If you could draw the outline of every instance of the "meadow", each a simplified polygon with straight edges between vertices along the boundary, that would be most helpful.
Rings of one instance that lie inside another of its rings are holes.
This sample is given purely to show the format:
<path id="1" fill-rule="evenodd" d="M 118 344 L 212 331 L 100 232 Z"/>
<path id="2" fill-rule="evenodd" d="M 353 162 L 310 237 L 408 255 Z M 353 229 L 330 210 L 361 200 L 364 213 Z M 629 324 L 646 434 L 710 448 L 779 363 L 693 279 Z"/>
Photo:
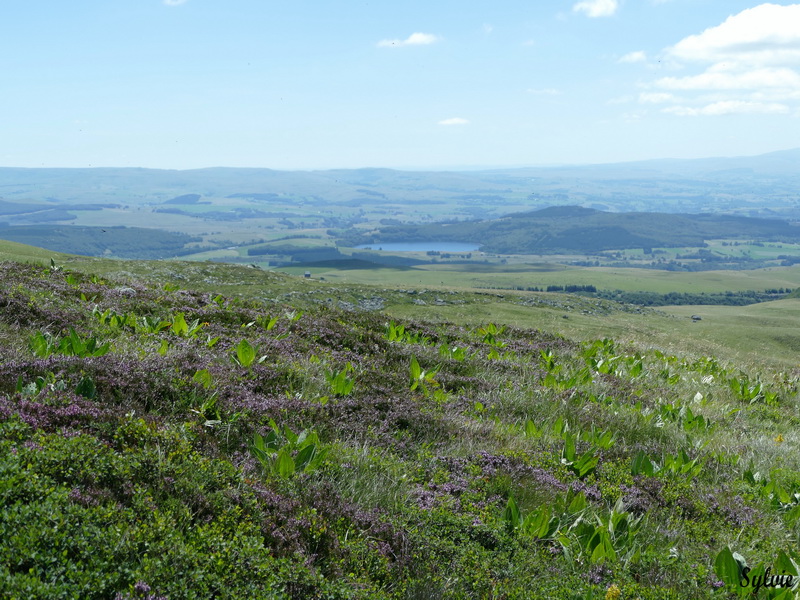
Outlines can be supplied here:
<path id="1" fill-rule="evenodd" d="M 800 562 L 800 450 L 797 367 L 776 344 L 751 348 L 733 335 L 713 340 L 712 332 L 739 322 L 766 333 L 799 317 L 800 300 L 789 300 L 745 307 L 716 307 L 695 324 L 682 309 L 659 311 L 568 295 L 315 281 L 241 266 L 208 263 L 123 261 L 60 256 L 4 244 L 0 275 L 0 504 L 0 586 L 8 598 L 170 598 L 528 598 L 601 599 L 794 598 L 789 587 L 764 587 L 766 570 L 796 584 Z"/>
<path id="2" fill-rule="evenodd" d="M 551 285 L 592 285 L 605 290 L 642 291 L 665 293 L 680 291 L 713 293 L 800 287 L 800 267 L 768 267 L 764 269 L 687 272 L 615 267 L 582 267 L 560 264 L 555 259 L 551 262 L 504 264 L 460 264 L 418 265 L 411 268 L 382 268 L 349 270 L 340 268 L 327 269 L 323 267 L 280 267 L 279 271 L 299 275 L 308 269 L 317 277 L 322 277 L 326 280 L 354 284 L 436 286 L 464 288 L 523 289 L 530 287 L 546 288 Z"/>

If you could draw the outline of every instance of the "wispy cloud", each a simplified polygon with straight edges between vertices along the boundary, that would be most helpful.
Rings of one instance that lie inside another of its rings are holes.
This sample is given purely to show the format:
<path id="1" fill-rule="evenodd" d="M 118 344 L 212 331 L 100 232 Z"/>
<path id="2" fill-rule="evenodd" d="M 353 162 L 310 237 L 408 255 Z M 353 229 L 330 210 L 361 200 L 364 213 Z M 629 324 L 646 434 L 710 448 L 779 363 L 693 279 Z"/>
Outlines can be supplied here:
<path id="1" fill-rule="evenodd" d="M 622 114 L 622 119 L 627 122 L 633 123 L 641 121 L 642 119 L 646 117 L 647 113 L 646 111 L 634 111 L 632 112 L 627 112 Z"/>
<path id="2" fill-rule="evenodd" d="M 398 47 L 420 45 L 429 45 L 439 41 L 440 37 L 436 35 L 418 32 L 413 33 L 407 38 L 403 40 L 397 39 L 385 39 L 378 42 L 377 47 Z"/>
<path id="3" fill-rule="evenodd" d="M 177 6 L 185 3 L 189 0 L 163 0 L 163 3 L 168 6 Z"/>
<path id="4" fill-rule="evenodd" d="M 619 5 L 618 0 L 585 0 L 575 4 L 572 8 L 573 12 L 582 12 L 591 18 L 611 16 L 615 14 Z"/>
<path id="5" fill-rule="evenodd" d="M 526 90 L 526 92 L 533 95 L 550 95 L 548 96 L 558 95 L 562 92 L 554 88 L 530 88 Z"/>
<path id="6" fill-rule="evenodd" d="M 678 100 L 673 94 L 665 92 L 644 92 L 639 94 L 639 102 L 646 104 L 657 104 L 661 103 L 674 102 Z"/>
<path id="7" fill-rule="evenodd" d="M 713 116 L 737 114 L 751 114 L 755 113 L 764 114 L 786 114 L 790 112 L 790 108 L 787 105 L 778 103 L 764 103 L 734 100 L 727 100 L 710 103 L 704 106 L 698 107 L 676 106 L 664 108 L 663 112 L 671 113 L 682 116 Z"/>
<path id="8" fill-rule="evenodd" d="M 800 74 L 789 68 L 778 68 L 732 69 L 726 65 L 717 64 L 700 74 L 682 77 L 665 77 L 656 81 L 656 86 L 664 89 L 679 90 L 785 90 L 800 89 Z"/>
<path id="9" fill-rule="evenodd" d="M 618 61 L 620 63 L 633 63 L 646 62 L 647 58 L 645 51 L 634 51 L 626 54 L 619 58 Z"/>
<path id="10" fill-rule="evenodd" d="M 469 124 L 469 120 L 463 118 L 457 117 L 452 118 L 448 118 L 438 122 L 438 125 L 448 126 L 463 125 Z"/>
<path id="11" fill-rule="evenodd" d="M 764 3 L 731 16 L 717 26 L 710 27 L 699 33 L 686 37 L 664 51 L 663 57 L 677 66 L 695 71 L 685 75 L 662 77 L 646 85 L 652 92 L 640 95 L 640 102 L 650 102 L 660 93 L 669 94 L 675 104 L 663 110 L 681 116 L 714 116 L 732 114 L 784 114 L 800 108 L 800 73 L 797 68 L 800 63 L 800 4 L 783 6 L 769 3 Z"/>
<path id="12" fill-rule="evenodd" d="M 610 105 L 619 105 L 628 104 L 636 100 L 636 96 L 626 95 L 620 95 L 622 96 L 613 97 L 606 100 L 605 104 Z"/>

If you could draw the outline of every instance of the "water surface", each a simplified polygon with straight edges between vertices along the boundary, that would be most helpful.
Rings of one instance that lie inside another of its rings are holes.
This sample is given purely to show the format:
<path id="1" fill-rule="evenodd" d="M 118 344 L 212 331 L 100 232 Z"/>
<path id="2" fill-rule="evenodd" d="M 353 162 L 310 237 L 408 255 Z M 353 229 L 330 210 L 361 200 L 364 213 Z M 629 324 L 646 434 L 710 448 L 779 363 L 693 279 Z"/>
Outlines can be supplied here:
<path id="1" fill-rule="evenodd" d="M 380 250 L 394 252 L 427 252 L 432 251 L 450 253 L 458 253 L 473 252 L 478 250 L 479 245 L 471 243 L 459 242 L 395 242 L 391 243 L 363 244 L 355 247 L 358 249 L 365 249 Z"/>

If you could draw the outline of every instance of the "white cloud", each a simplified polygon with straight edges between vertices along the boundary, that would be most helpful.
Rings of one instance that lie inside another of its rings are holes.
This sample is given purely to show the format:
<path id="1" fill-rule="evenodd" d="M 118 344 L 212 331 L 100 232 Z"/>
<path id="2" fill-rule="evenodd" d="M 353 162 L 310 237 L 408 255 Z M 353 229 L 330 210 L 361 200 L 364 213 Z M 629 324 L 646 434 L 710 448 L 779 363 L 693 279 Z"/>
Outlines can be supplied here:
<path id="1" fill-rule="evenodd" d="M 394 39 L 388 39 L 382 40 L 376 44 L 380 47 L 397 47 L 419 45 L 427 45 L 435 43 L 440 39 L 438 36 L 431 34 L 416 32 L 404 40 Z"/>
<path id="2" fill-rule="evenodd" d="M 573 12 L 583 12 L 590 18 L 612 16 L 617 10 L 619 5 L 618 0 L 585 0 L 575 4 L 573 7 Z"/>
<path id="3" fill-rule="evenodd" d="M 449 126 L 460 125 L 464 125 L 469 124 L 469 120 L 463 118 L 457 117 L 452 118 L 448 118 L 438 122 L 438 125 Z"/>
<path id="4" fill-rule="evenodd" d="M 716 102 L 700 107 L 675 106 L 664 108 L 663 112 L 671 113 L 681 116 L 713 116 L 737 114 L 785 114 L 790 112 L 790 108 L 787 105 L 778 103 L 764 103 L 734 100 L 725 100 Z"/>
<path id="5" fill-rule="evenodd" d="M 164 4 L 168 6 L 177 6 L 185 3 L 189 0 L 163 0 Z"/>
<path id="6" fill-rule="evenodd" d="M 634 51 L 626 54 L 619 58 L 618 62 L 623 63 L 632 63 L 645 62 L 647 59 L 645 51 Z"/>
<path id="7" fill-rule="evenodd" d="M 640 102 L 672 102 L 673 106 L 666 107 L 662 111 L 681 116 L 713 116 L 733 114 L 786 114 L 800 107 L 800 4 L 784 5 L 764 3 L 731 16 L 720 24 L 706 29 L 700 33 L 686 37 L 664 50 L 663 59 L 677 67 L 693 71 L 684 75 L 660 77 L 644 87 L 650 89 L 640 95 Z"/>
<path id="8" fill-rule="evenodd" d="M 673 102 L 677 100 L 676 96 L 670 93 L 660 92 L 643 92 L 639 94 L 639 103 L 653 103 L 655 104 L 660 103 Z"/>
<path id="9" fill-rule="evenodd" d="M 656 86 L 663 89 L 682 90 L 759 90 L 767 88 L 778 89 L 800 89 L 800 74 L 789 68 L 766 68 L 732 71 L 721 65 L 715 65 L 701 74 L 683 77 L 664 77 L 655 82 Z"/>
<path id="10" fill-rule="evenodd" d="M 771 64 L 800 63 L 800 4 L 783 6 L 766 3 L 743 11 L 730 17 L 720 25 L 709 28 L 699 34 L 689 36 L 681 40 L 667 51 L 672 57 L 686 61 L 718 62 L 725 61 L 743 65 L 764 65 Z"/>

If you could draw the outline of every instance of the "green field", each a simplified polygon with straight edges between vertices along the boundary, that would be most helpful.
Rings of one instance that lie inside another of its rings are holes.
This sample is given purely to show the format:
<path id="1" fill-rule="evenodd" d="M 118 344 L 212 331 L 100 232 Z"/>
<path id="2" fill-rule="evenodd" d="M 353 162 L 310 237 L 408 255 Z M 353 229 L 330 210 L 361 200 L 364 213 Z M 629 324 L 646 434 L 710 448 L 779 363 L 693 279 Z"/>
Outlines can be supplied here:
<path id="1" fill-rule="evenodd" d="M 421 265 L 409 269 L 377 268 L 373 270 L 350 270 L 315 268 L 310 269 L 314 275 L 323 277 L 328 281 L 357 284 L 409 286 L 439 286 L 465 288 L 489 288 L 508 289 L 532 287 L 542 288 L 551 285 L 593 285 L 603 290 L 646 291 L 662 293 L 677 292 L 715 292 L 757 290 L 800 287 L 800 266 L 734 271 L 677 272 L 646 269 L 601 267 L 577 267 L 548 263 L 537 263 L 530 265 L 515 264 L 511 265 L 486 264 L 468 265 Z M 279 270 L 292 274 L 301 274 L 305 269 L 301 267 L 287 267 Z"/>

